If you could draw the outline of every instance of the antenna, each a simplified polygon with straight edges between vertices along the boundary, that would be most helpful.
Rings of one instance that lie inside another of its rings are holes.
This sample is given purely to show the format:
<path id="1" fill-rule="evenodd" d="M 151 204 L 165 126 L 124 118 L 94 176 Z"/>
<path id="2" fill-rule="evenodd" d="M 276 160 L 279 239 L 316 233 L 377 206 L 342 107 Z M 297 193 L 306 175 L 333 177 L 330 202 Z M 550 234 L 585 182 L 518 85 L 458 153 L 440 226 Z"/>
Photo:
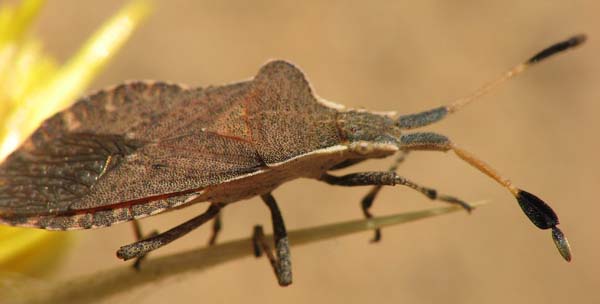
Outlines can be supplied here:
<path id="1" fill-rule="evenodd" d="M 464 97 L 458 99 L 451 104 L 415 114 L 404 115 L 399 117 L 397 124 L 401 129 L 411 129 L 425 126 L 436 122 L 444 118 L 447 114 L 455 112 L 482 96 L 491 91 L 506 81 L 520 74 L 532 66 L 554 55 L 574 48 L 584 43 L 587 39 L 585 35 L 581 34 L 552 45 L 544 49 L 533 56 L 526 61 L 517 65 L 503 74 L 498 78 L 484 85 L 472 93 Z"/>

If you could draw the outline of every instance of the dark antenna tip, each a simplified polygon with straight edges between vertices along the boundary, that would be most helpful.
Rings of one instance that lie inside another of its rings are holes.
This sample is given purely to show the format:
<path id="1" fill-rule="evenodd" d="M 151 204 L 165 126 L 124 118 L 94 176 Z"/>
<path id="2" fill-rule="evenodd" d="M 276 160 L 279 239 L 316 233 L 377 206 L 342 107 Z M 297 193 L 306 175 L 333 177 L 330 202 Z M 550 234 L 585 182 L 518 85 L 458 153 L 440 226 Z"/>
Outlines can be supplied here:
<path id="1" fill-rule="evenodd" d="M 559 221 L 557 216 L 550 206 L 546 204 L 543 200 L 533 194 L 523 190 L 519 189 L 517 193 L 516 197 L 521 208 L 531 221 L 534 224 L 541 229 L 547 229 L 552 228 L 558 225 Z"/>
<path id="2" fill-rule="evenodd" d="M 534 64 L 539 62 L 553 55 L 567 50 L 575 47 L 583 43 L 587 40 L 587 36 L 584 34 L 579 34 L 568 39 L 557 43 L 541 51 L 529 59 L 525 64 Z"/>
<path id="3" fill-rule="evenodd" d="M 559 252 L 564 259 L 569 263 L 572 259 L 571 251 L 570 246 L 567 239 L 564 235 L 562 231 L 557 227 L 553 227 L 552 230 L 552 237 L 555 244 Z"/>
<path id="4" fill-rule="evenodd" d="M 554 243 L 562 257 L 569 262 L 572 258 L 569 244 L 567 239 L 559 228 L 555 226 L 559 224 L 558 217 L 548 204 L 533 194 L 523 190 L 519 189 L 516 196 L 520 206 L 529 219 L 540 229 L 552 229 L 552 236 Z"/>
<path id="5" fill-rule="evenodd" d="M 574 44 L 575 42 L 574 46 L 580 45 L 580 44 L 584 43 L 587 39 L 587 35 L 583 34 L 580 34 L 573 36 L 571 39 L 575 41 Z"/>

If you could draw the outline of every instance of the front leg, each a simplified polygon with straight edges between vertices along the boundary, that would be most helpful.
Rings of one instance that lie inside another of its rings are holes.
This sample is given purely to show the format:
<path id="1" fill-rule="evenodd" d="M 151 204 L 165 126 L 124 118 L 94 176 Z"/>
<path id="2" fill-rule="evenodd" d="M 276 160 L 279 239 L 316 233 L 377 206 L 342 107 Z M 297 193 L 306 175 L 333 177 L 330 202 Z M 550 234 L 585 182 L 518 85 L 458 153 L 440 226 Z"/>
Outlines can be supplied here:
<path id="1" fill-rule="evenodd" d="M 383 186 L 387 185 L 391 186 L 398 185 L 402 185 L 407 186 L 423 194 L 432 200 L 437 200 L 460 205 L 468 211 L 472 210 L 472 206 L 461 200 L 451 196 L 440 194 L 434 189 L 422 186 L 411 181 L 403 177 L 399 176 L 393 171 L 389 172 L 364 172 L 354 173 L 342 176 L 335 176 L 325 173 L 319 179 L 331 185 L 350 186 L 364 186 L 368 185 Z"/>
<path id="2" fill-rule="evenodd" d="M 434 189 L 422 186 L 396 174 L 394 171 L 396 166 L 392 166 L 393 171 L 381 172 L 364 172 L 354 173 L 342 176 L 335 176 L 325 173 L 319 179 L 331 185 L 350 186 L 360 186 L 373 185 L 375 186 L 363 199 L 361 203 L 364 213 L 367 218 L 373 217 L 369 210 L 375 197 L 382 186 L 404 185 L 418 191 L 432 200 L 437 200 L 459 205 L 469 212 L 473 209 L 469 204 L 457 198 L 439 193 Z M 380 229 L 376 229 L 372 242 L 380 241 L 381 235 Z"/>
<path id="3" fill-rule="evenodd" d="M 372 187 L 370 191 L 365 195 L 361 201 L 361 208 L 365 217 L 368 218 L 372 218 L 373 216 L 370 210 L 376 197 L 379 193 L 383 185 L 377 185 Z M 399 166 L 405 159 L 408 153 L 407 151 L 400 151 L 393 163 L 389 168 L 387 172 L 395 172 Z M 381 241 L 381 228 L 374 228 L 374 236 L 371 240 L 373 243 Z"/>

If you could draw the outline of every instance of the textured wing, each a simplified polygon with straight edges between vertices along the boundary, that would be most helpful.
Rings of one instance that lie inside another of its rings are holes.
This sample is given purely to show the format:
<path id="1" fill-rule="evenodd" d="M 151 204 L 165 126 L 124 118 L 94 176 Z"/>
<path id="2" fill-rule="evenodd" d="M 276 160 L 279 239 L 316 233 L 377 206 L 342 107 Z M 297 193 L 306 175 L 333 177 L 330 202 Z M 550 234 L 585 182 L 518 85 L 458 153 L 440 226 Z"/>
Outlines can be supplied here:
<path id="1" fill-rule="evenodd" d="M 101 92 L 81 100 L 72 107 L 47 120 L 29 139 L 0 166 L 0 220 L 14 225 L 37 226 L 54 229 L 86 228 L 104 226 L 157 212 L 182 203 L 187 198 L 209 185 L 250 172 L 263 165 L 251 143 L 245 138 L 226 133 L 210 125 L 226 114 L 228 101 L 238 99 L 244 83 L 207 90 L 196 89 L 188 92 L 177 86 L 162 84 L 132 83 Z"/>

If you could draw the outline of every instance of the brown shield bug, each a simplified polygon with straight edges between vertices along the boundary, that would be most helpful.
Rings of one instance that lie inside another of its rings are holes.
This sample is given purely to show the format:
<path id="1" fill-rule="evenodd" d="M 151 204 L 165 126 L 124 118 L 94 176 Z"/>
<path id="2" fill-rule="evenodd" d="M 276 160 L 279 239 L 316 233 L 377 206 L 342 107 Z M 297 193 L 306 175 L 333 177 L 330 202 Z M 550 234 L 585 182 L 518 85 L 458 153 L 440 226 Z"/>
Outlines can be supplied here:
<path id="1" fill-rule="evenodd" d="M 143 239 L 139 227 L 135 224 L 138 241 L 120 248 L 116 255 L 122 259 L 142 258 L 146 254 L 178 238 L 214 218 L 212 244 L 220 227 L 219 210 L 231 203 L 259 195 L 270 209 L 274 231 L 275 255 L 265 240 L 261 225 L 253 229 L 256 256 L 266 253 L 281 285 L 289 285 L 292 280 L 288 241 L 282 216 L 271 192 L 283 183 L 301 177 L 314 178 L 332 185 L 349 186 L 375 186 L 362 201 L 364 216 L 371 217 L 369 209 L 381 186 L 405 185 L 433 199 L 458 204 L 470 211 L 468 203 L 418 184 L 396 174 L 395 169 L 409 151 L 420 150 L 450 151 L 496 181 L 513 195 L 526 215 L 539 229 L 551 229 L 554 242 L 565 260 L 571 259 L 568 242 L 558 227 L 558 218 L 552 209 L 538 197 L 515 186 L 495 170 L 442 135 L 428 132 L 404 132 L 437 122 L 503 82 L 550 56 L 577 46 L 585 41 L 585 36 L 579 35 L 550 46 L 473 93 L 448 105 L 415 114 L 396 116 L 348 108 L 316 97 L 301 70 L 284 61 L 273 61 L 263 66 L 252 80 L 222 86 L 189 89 L 170 84 L 137 82 L 121 85 L 83 98 L 71 107 L 51 117 L 0 165 L 0 224 L 58 230 L 98 228 L 141 218 L 199 202 L 211 202 L 206 212 L 168 231 Z M 329 173 L 368 159 L 385 157 L 398 154 L 395 164 L 386 172 L 362 172 L 338 176 Z M 374 241 L 381 238 L 377 229 Z"/>

